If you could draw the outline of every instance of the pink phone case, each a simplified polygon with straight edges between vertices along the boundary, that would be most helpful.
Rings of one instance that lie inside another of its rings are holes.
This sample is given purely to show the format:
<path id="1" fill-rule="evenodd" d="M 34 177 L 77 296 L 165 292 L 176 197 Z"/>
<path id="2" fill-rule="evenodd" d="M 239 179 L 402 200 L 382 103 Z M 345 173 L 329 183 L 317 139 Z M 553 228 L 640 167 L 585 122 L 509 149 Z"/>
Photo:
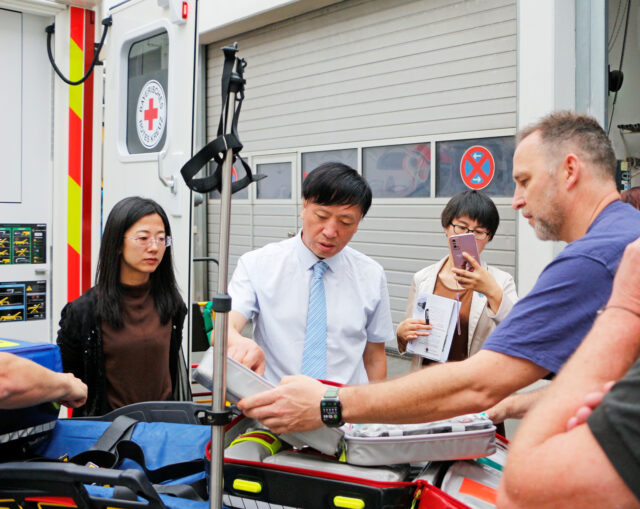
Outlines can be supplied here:
<path id="1" fill-rule="evenodd" d="M 473 267 L 462 254 L 464 251 L 476 259 L 480 264 L 480 259 L 477 247 L 476 239 L 472 233 L 466 233 L 468 234 L 454 235 L 449 237 L 450 250 L 452 254 L 454 266 L 469 271 L 473 271 Z"/>

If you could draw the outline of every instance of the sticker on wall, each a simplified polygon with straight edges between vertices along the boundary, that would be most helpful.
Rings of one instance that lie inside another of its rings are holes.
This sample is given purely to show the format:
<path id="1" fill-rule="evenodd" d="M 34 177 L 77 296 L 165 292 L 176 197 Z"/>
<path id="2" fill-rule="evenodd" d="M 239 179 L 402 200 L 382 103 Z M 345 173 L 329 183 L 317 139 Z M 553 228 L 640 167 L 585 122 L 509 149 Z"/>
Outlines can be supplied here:
<path id="1" fill-rule="evenodd" d="M 0 282 L 0 322 L 9 322 L 39 320 L 46 318 L 46 280 L 34 281 Z"/>
<path id="2" fill-rule="evenodd" d="M 460 168 L 460 174 L 465 185 L 472 189 L 477 190 L 483 189 L 489 185 L 493 178 L 495 173 L 495 164 L 494 159 L 490 151 L 486 148 L 477 144 L 467 149 L 461 159 Z"/>
<path id="3" fill-rule="evenodd" d="M 166 125 L 167 108 L 165 91 L 161 84 L 155 80 L 149 80 L 142 88 L 138 98 L 136 109 L 136 124 L 138 137 L 142 145 L 148 149 L 152 149 L 159 143 L 162 138 Z"/>
<path id="4" fill-rule="evenodd" d="M 46 224 L 10 224 L 2 223 L 0 226 L 0 264 L 41 264 L 46 263 Z"/>

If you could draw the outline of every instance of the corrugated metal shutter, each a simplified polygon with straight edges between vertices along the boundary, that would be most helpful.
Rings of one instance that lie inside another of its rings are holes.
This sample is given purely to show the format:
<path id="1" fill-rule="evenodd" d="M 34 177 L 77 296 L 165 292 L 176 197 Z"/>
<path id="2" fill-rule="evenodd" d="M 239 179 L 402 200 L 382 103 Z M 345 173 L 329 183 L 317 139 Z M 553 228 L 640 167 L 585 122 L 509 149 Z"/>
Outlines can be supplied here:
<path id="1" fill-rule="evenodd" d="M 208 133 L 215 135 L 220 108 L 219 86 L 222 63 L 221 47 L 236 40 L 247 63 L 247 91 L 240 124 L 240 132 L 246 153 L 302 152 L 309 148 L 374 144 L 387 140 L 415 139 L 445 134 L 452 140 L 478 130 L 488 137 L 516 127 L 516 0 L 449 1 L 441 0 L 377 0 L 373 1 L 347 1 L 208 46 Z M 447 254 L 439 216 L 446 199 L 411 199 L 388 201 L 376 199 L 351 245 L 382 263 L 387 272 L 395 323 L 401 318 L 412 273 Z M 259 205 L 237 200 L 233 209 L 230 275 L 240 253 L 273 240 L 280 240 L 297 227 L 299 205 Z M 484 260 L 515 273 L 515 216 L 508 198 L 497 198 L 502 221 L 497 237 L 485 248 Z M 217 200 L 210 200 L 210 253 L 217 255 Z"/>

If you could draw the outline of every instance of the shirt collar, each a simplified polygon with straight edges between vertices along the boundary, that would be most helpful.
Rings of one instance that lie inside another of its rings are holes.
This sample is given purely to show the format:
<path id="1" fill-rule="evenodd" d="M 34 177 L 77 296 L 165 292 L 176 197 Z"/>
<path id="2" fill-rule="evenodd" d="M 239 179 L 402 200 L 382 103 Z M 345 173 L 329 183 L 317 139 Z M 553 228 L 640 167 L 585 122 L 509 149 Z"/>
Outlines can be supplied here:
<path id="1" fill-rule="evenodd" d="M 314 264 L 320 260 L 304 243 L 302 240 L 302 230 L 300 230 L 295 238 L 297 256 L 302 266 L 307 270 L 311 270 Z M 328 266 L 331 271 L 336 272 L 341 263 L 344 256 L 343 252 L 345 248 L 332 257 L 322 259 Z"/>

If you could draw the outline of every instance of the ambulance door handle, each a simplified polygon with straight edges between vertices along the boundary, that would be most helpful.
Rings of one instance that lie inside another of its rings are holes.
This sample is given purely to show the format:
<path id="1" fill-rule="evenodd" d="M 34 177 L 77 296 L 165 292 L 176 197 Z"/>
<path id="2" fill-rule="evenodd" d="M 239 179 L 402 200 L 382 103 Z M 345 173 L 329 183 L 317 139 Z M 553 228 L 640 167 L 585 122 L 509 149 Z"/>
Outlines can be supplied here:
<path id="1" fill-rule="evenodd" d="M 178 152 L 172 153 L 167 157 L 166 149 L 158 153 L 158 165 L 157 167 L 158 177 L 161 183 L 166 187 L 168 187 L 173 194 L 177 194 L 175 174 L 173 172 L 173 168 L 178 166 L 172 163 L 177 162 L 179 165 L 183 158 L 182 152 Z M 168 165 L 172 173 L 169 177 L 165 177 L 163 171 L 164 161 L 168 158 Z"/>

